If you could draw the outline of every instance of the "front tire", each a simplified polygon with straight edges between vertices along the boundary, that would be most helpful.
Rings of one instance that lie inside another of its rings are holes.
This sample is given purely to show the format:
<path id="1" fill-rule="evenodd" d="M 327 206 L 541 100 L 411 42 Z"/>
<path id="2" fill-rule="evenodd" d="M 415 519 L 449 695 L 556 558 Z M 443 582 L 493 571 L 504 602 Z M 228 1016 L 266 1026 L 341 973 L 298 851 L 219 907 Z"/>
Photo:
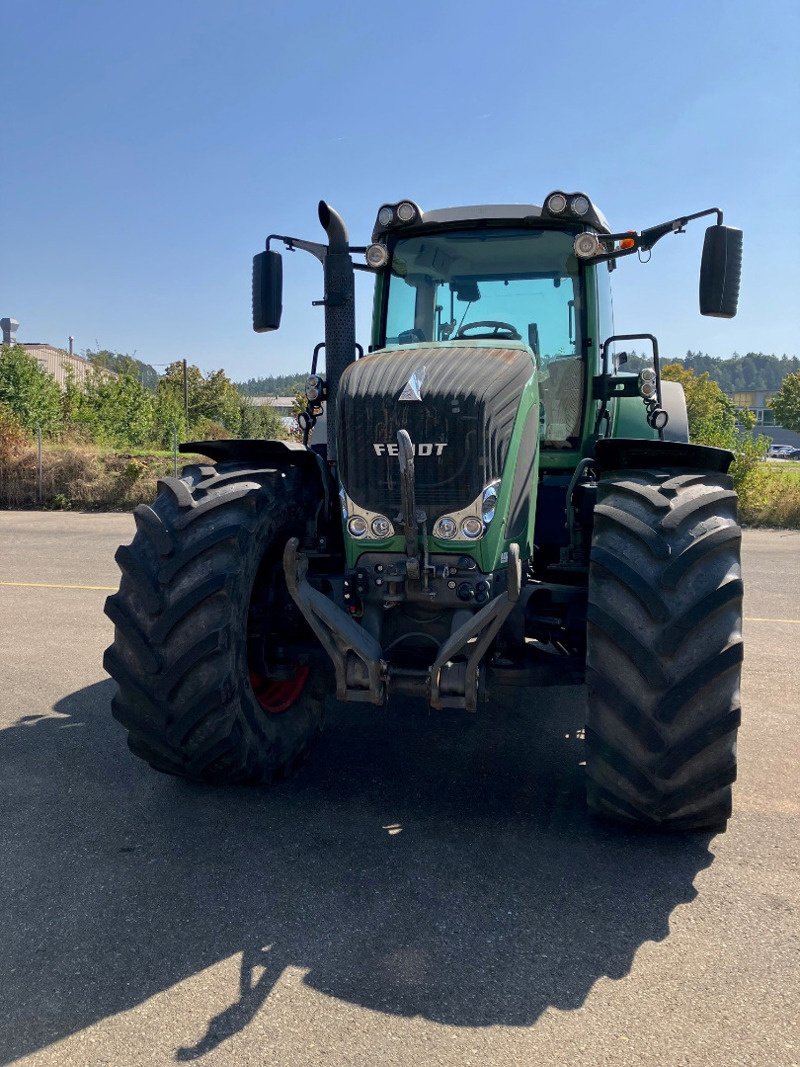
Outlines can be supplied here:
<path id="1" fill-rule="evenodd" d="M 607 472 L 599 480 L 589 578 L 587 679 L 589 703 L 586 734 L 588 806 L 594 813 L 655 830 L 723 830 L 731 813 L 731 785 L 736 776 L 736 736 L 740 718 L 742 587 L 740 560 L 741 532 L 736 520 L 736 498 L 729 475 L 699 471 L 623 470 Z"/>
<path id="2" fill-rule="evenodd" d="M 307 520 L 315 514 L 319 493 L 300 469 L 254 471 L 236 464 L 187 467 L 180 478 L 162 479 L 154 506 L 140 505 L 134 512 L 137 531 L 131 546 L 122 546 L 115 555 L 122 572 L 120 590 L 106 601 L 106 612 L 115 625 L 115 640 L 105 654 L 104 666 L 120 687 L 112 702 L 112 714 L 127 730 L 130 750 L 159 771 L 207 782 L 255 782 L 267 784 L 290 773 L 303 759 L 321 731 L 324 711 L 325 665 L 296 650 L 313 643 L 285 588 L 281 563 L 284 545 L 291 536 L 305 536 Z M 281 647 L 283 662 L 276 665 L 272 652 Z"/>

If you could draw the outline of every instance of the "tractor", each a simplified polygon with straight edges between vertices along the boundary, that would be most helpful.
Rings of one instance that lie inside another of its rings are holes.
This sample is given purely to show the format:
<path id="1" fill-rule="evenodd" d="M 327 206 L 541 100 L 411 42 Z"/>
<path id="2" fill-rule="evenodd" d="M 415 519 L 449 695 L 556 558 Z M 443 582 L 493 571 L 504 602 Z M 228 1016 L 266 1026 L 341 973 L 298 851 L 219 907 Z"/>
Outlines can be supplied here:
<path id="1" fill-rule="evenodd" d="M 487 205 L 426 211 L 410 199 L 380 206 L 369 245 L 352 246 L 342 217 L 324 201 L 318 205 L 325 244 L 273 233 L 253 261 L 253 327 L 258 333 L 276 330 L 282 317 L 282 249 L 310 253 L 322 263 L 325 340 L 314 350 L 297 440 L 192 440 L 180 450 L 208 458 L 160 481 L 156 500 L 135 509 L 135 539 L 116 553 L 122 584 L 105 606 L 116 633 L 103 662 L 119 687 L 112 704 L 133 753 L 160 771 L 206 782 L 270 784 L 292 772 L 318 738 L 330 696 L 380 707 L 402 694 L 466 719 L 481 715 L 497 686 L 522 685 L 534 720 L 546 686 L 586 685 L 585 774 L 589 812 L 650 830 L 724 830 L 731 812 L 742 656 L 740 540 L 729 451 L 690 443 L 684 391 L 661 377 L 658 343 L 652 334 L 615 334 L 610 281 L 620 260 L 635 254 L 645 261 L 658 241 L 704 216 L 717 216 L 705 232 L 699 284 L 700 313 L 729 319 L 737 313 L 743 236 L 713 207 L 639 231 L 614 232 L 588 195 L 555 190 L 536 205 Z M 354 270 L 375 275 L 371 342 L 366 353 L 356 340 Z M 635 342 L 647 357 L 620 349 Z"/>

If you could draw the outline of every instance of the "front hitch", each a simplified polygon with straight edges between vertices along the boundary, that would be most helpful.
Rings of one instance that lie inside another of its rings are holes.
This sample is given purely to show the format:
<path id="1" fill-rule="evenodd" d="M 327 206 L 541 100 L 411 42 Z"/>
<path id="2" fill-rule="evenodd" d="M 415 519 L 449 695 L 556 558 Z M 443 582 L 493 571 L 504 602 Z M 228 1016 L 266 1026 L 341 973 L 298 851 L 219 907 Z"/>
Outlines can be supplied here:
<path id="1" fill-rule="evenodd" d="M 397 689 L 424 698 L 436 709 L 457 708 L 477 712 L 481 663 L 489 647 L 520 597 L 521 571 L 519 548 L 515 543 L 509 546 L 507 588 L 454 632 L 441 648 L 432 666 L 427 670 L 404 670 L 392 667 L 383 657 L 383 651 L 377 640 L 324 594 L 309 583 L 307 576 L 308 560 L 299 550 L 298 538 L 287 541 L 283 559 L 285 576 L 289 593 L 332 661 L 336 678 L 336 694 L 338 699 L 370 702 L 377 705 L 385 704 L 393 679 Z"/>
<path id="2" fill-rule="evenodd" d="M 307 580 L 308 560 L 304 554 L 298 552 L 299 540 L 292 537 L 286 544 L 283 559 L 284 573 L 289 593 L 328 654 L 335 669 L 337 699 L 343 700 L 366 700 L 376 704 L 385 703 L 387 665 L 382 658 L 382 650 L 378 642 L 348 615 L 321 592 L 313 587 Z"/>

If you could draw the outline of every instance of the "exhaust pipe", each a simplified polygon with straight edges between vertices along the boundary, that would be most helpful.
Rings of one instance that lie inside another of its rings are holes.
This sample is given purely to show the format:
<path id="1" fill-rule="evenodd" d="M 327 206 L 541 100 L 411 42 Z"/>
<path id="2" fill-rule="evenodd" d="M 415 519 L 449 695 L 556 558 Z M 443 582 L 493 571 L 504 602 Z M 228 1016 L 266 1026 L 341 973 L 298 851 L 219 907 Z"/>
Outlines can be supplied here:
<path id="1" fill-rule="evenodd" d="M 354 267 L 350 255 L 347 229 L 340 215 L 324 201 L 320 201 L 318 211 L 320 222 L 328 237 L 328 248 L 324 263 L 325 352 L 328 415 L 327 424 L 327 454 L 329 462 L 335 462 L 337 457 L 337 431 L 336 403 L 339 383 L 342 373 L 355 357 Z"/>

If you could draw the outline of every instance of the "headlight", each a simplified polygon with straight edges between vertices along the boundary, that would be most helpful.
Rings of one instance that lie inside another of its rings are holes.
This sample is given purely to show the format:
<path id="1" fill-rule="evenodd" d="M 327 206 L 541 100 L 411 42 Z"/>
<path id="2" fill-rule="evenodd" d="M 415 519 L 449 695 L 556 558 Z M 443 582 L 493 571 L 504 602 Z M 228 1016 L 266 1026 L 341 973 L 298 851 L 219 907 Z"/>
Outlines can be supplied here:
<path id="1" fill-rule="evenodd" d="M 461 531 L 464 536 L 470 539 L 474 539 L 480 537 L 483 532 L 483 522 L 477 516 L 469 516 L 461 521 Z"/>
<path id="2" fill-rule="evenodd" d="M 375 269 L 379 269 L 387 263 L 389 256 L 387 248 L 383 244 L 376 243 L 368 246 L 365 256 L 367 262 L 369 266 Z"/>
<path id="3" fill-rule="evenodd" d="M 434 536 L 442 539 L 449 540 L 456 536 L 458 528 L 454 519 L 449 516 L 442 516 L 437 521 L 434 527 Z"/>
<path id="4" fill-rule="evenodd" d="M 563 193 L 557 192 L 549 196 L 546 203 L 547 209 L 551 214 L 557 215 L 563 213 L 567 206 L 567 199 Z"/>
<path id="5" fill-rule="evenodd" d="M 399 204 L 397 208 L 397 216 L 399 221 L 403 223 L 409 223 L 415 218 L 417 211 L 415 206 L 413 203 L 404 201 Z"/>
<path id="6" fill-rule="evenodd" d="M 488 525 L 493 519 L 495 515 L 498 499 L 499 482 L 494 482 L 487 486 L 484 490 L 482 498 L 482 517 L 483 523 Z"/>
<path id="7" fill-rule="evenodd" d="M 347 522 L 347 528 L 349 532 L 353 537 L 358 538 L 364 537 L 368 530 L 367 521 L 360 515 L 352 515 Z"/>
<path id="8" fill-rule="evenodd" d="M 371 530 L 373 535 L 377 538 L 383 539 L 392 536 L 394 531 L 392 524 L 388 518 L 382 515 L 378 515 L 371 521 Z"/>
<path id="9" fill-rule="evenodd" d="M 380 226 L 387 227 L 391 225 L 394 220 L 394 211 L 392 207 L 388 206 L 383 206 L 378 213 L 378 222 Z"/>

